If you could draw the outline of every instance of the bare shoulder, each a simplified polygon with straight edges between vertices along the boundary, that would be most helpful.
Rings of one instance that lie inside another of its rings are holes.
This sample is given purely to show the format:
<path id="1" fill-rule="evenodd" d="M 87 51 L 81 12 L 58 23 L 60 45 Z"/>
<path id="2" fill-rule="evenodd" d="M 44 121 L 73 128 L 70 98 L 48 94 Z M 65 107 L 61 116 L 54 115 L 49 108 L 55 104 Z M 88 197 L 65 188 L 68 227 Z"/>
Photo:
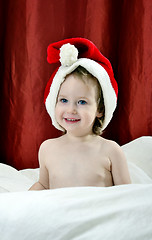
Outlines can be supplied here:
<path id="1" fill-rule="evenodd" d="M 48 147 L 52 145 L 54 141 L 54 139 L 48 139 L 43 142 L 42 143 L 40 146 L 40 150 L 44 150 Z"/>
<path id="2" fill-rule="evenodd" d="M 49 149 L 52 148 L 58 144 L 59 140 L 59 138 L 55 138 L 53 139 L 48 139 L 43 142 L 42 143 L 40 146 L 40 151 L 44 151 L 48 150 L 49 147 Z"/>
<path id="3" fill-rule="evenodd" d="M 119 156 L 124 158 L 124 154 L 122 150 L 122 149 L 119 144 L 114 141 L 110 140 L 109 140 L 102 138 L 103 145 L 105 150 L 106 150 L 106 152 L 109 156 L 110 158 L 114 158 L 115 155 L 118 159 L 118 155 Z"/>
<path id="4" fill-rule="evenodd" d="M 100 137 L 100 140 L 101 142 L 104 146 L 105 147 L 110 150 L 113 150 L 121 148 L 119 145 L 120 144 L 118 144 L 114 141 L 106 139 L 102 137 Z"/>
<path id="5" fill-rule="evenodd" d="M 43 142 L 42 143 L 40 146 L 39 151 L 39 159 L 41 159 L 45 160 L 47 158 L 48 154 L 51 154 L 52 155 L 55 150 L 56 152 L 56 148 L 57 150 L 59 143 L 59 139 L 57 138 L 53 138 L 55 139 L 50 139 L 46 140 Z"/>
<path id="6" fill-rule="evenodd" d="M 116 151 L 120 152 L 122 151 L 122 150 L 119 144 L 114 141 L 110 140 L 106 140 L 107 142 L 107 147 L 108 147 L 110 152 L 114 153 L 115 151 L 118 152 Z"/>

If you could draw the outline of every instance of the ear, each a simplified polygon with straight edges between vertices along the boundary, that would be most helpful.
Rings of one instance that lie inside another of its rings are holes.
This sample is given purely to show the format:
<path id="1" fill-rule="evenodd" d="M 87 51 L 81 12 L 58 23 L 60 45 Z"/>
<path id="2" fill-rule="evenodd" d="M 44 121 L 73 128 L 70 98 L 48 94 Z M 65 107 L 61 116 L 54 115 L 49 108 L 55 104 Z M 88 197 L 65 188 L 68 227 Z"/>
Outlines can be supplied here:
<path id="1" fill-rule="evenodd" d="M 100 112 L 97 111 L 96 117 L 100 118 L 104 115 L 102 114 L 104 113 Z"/>

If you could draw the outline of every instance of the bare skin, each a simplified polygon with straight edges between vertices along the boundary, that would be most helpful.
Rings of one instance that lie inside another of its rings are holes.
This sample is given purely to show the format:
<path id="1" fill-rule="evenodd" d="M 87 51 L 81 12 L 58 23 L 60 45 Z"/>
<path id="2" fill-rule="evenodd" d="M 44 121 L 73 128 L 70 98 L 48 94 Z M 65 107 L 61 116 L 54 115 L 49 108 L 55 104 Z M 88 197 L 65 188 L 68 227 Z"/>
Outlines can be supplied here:
<path id="1" fill-rule="evenodd" d="M 41 145 L 39 153 L 40 165 L 40 175 L 39 182 L 33 185 L 31 189 L 32 190 L 50 189 L 67 187 L 88 186 L 107 187 L 115 185 L 123 184 L 127 184 L 131 183 L 130 178 L 128 171 L 126 160 L 123 153 L 121 149 L 115 142 L 109 141 L 97 136 L 91 136 L 87 139 L 82 139 L 81 142 L 76 139 L 70 140 L 66 135 L 56 139 L 46 141 Z"/>
<path id="2" fill-rule="evenodd" d="M 29 190 L 36 190 L 51 189 L 69 187 L 89 186 L 106 187 L 123 184 L 130 184 L 131 182 L 126 159 L 119 145 L 114 142 L 93 134 L 92 129 L 94 123 L 95 117 L 98 117 L 102 115 L 97 109 L 96 92 L 94 88 L 87 85 L 77 78 L 71 75 L 70 75 L 61 86 L 56 107 L 56 118 L 59 124 L 66 130 L 66 134 L 56 139 L 50 139 L 43 142 L 39 150 L 39 154 L 40 172 L 39 181 L 32 186 Z"/>

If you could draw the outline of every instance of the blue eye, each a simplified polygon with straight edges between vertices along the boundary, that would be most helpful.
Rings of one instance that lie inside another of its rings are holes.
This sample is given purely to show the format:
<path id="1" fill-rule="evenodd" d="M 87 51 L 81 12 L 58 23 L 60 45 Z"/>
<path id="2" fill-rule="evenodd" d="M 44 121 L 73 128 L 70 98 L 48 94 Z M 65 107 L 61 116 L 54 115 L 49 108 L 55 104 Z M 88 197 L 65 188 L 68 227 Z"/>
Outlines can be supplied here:
<path id="1" fill-rule="evenodd" d="M 80 100 L 79 99 L 78 104 L 83 105 L 87 104 L 88 103 L 84 100 Z"/>
<path id="2" fill-rule="evenodd" d="M 69 100 L 62 98 L 64 99 L 60 99 L 60 102 L 65 103 L 69 102 L 67 101 Z"/>

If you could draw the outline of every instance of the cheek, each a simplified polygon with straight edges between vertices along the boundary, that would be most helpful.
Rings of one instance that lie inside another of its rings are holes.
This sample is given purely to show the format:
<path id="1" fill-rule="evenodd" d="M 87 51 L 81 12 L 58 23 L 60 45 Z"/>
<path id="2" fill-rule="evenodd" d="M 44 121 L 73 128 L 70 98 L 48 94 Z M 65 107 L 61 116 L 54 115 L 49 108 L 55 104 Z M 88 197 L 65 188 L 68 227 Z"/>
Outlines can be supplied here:
<path id="1" fill-rule="evenodd" d="M 90 108 L 89 110 L 83 111 L 82 112 L 81 116 L 82 116 L 87 120 L 85 121 L 90 121 L 88 122 L 92 121 L 90 122 L 94 121 L 94 120 L 96 117 L 96 112 L 94 108 Z"/>
<path id="2" fill-rule="evenodd" d="M 59 105 L 56 105 L 55 111 L 55 115 L 57 119 L 61 114 L 61 109 Z"/>

